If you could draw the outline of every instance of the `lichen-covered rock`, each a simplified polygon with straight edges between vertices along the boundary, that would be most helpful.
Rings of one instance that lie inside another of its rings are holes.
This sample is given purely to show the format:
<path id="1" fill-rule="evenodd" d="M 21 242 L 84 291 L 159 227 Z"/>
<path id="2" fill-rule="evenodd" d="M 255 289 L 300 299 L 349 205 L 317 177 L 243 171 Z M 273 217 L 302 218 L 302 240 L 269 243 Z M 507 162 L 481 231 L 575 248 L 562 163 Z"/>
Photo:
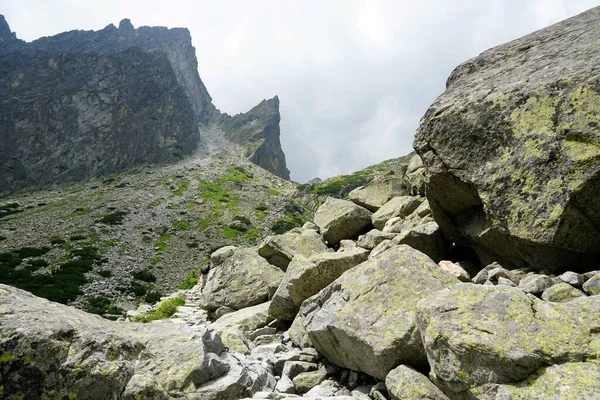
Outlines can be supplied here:
<path id="1" fill-rule="evenodd" d="M 385 384 L 388 390 L 391 400 L 448 400 L 448 397 L 435 386 L 427 377 L 407 366 L 401 365 L 389 372 L 385 379 Z"/>
<path id="2" fill-rule="evenodd" d="M 250 351 L 246 343 L 246 335 L 265 326 L 274 319 L 268 315 L 268 311 L 270 303 L 266 302 L 255 306 L 244 308 L 222 316 L 218 320 L 211 324 L 211 328 L 221 336 L 223 344 L 233 352 L 234 348 L 238 353 L 246 354 Z"/>
<path id="3" fill-rule="evenodd" d="M 600 298 L 594 297 L 581 298 L 565 303 L 552 303 L 543 301 L 525 293 L 519 289 L 506 286 L 491 286 L 462 283 L 436 293 L 418 303 L 417 320 L 431 369 L 430 376 L 435 384 L 447 393 L 456 393 L 489 383 L 515 383 L 523 380 L 541 368 L 556 363 L 596 360 L 600 352 L 600 341 L 597 334 L 600 329 Z"/>
<path id="4" fill-rule="evenodd" d="M 331 245 L 337 245 L 342 239 L 350 239 L 358 235 L 371 225 L 371 212 L 365 208 L 348 201 L 329 197 L 317 210 L 314 218 L 314 222 L 320 229 L 321 233 L 326 241 Z"/>
<path id="5" fill-rule="evenodd" d="M 366 185 L 355 189 L 349 193 L 348 198 L 355 203 L 373 212 L 376 211 L 393 198 L 399 196 L 407 195 L 408 192 L 402 180 L 394 176 L 386 176 L 384 177 L 378 177 Z"/>
<path id="6" fill-rule="evenodd" d="M 456 279 L 445 273 L 426 255 L 405 245 L 400 245 L 385 252 L 348 271 L 321 292 L 305 301 L 300 312 L 304 319 L 304 325 L 315 348 L 336 365 L 356 371 L 361 371 L 382 380 L 391 369 L 402 363 L 417 366 L 426 365 L 425 354 L 416 325 L 415 306 L 419 300 L 434 291 L 456 284 Z"/>
<path id="7" fill-rule="evenodd" d="M 370 251 L 369 258 L 372 258 L 377 256 L 389 249 L 395 246 L 397 246 L 391 241 L 393 240 L 384 240 L 374 248 Z"/>
<path id="8" fill-rule="evenodd" d="M 327 247 L 322 237 L 315 230 L 309 229 L 300 231 L 293 230 L 280 235 L 274 235 L 266 237 L 258 248 L 258 254 L 267 259 L 269 263 L 278 267 L 284 271 L 287 269 L 288 265 L 295 255 L 300 255 L 306 257 L 321 253 L 333 251 Z"/>
<path id="9" fill-rule="evenodd" d="M 297 346 L 304 349 L 305 348 L 314 347 L 312 342 L 304 325 L 305 321 L 304 312 L 303 314 L 304 304 L 300 309 L 288 331 L 289 336 L 291 341 Z M 310 304 L 308 304 L 309 309 L 312 309 Z M 308 312 L 308 309 L 305 311 Z"/>
<path id="10" fill-rule="evenodd" d="M 211 254 L 210 258 L 211 262 L 213 264 L 213 268 L 221 264 L 224 260 L 232 255 L 237 248 L 238 247 L 234 246 L 230 245 L 231 246 L 225 246 L 218 249 Z"/>
<path id="11" fill-rule="evenodd" d="M 581 287 L 585 281 L 585 279 L 583 275 L 571 271 L 567 271 L 560 275 L 558 278 L 562 281 L 576 287 Z"/>
<path id="12" fill-rule="evenodd" d="M 395 238 L 398 235 L 394 233 L 385 233 L 376 229 L 374 229 L 361 236 L 360 235 L 356 243 L 359 247 L 370 250 L 374 248 L 378 245 L 385 240 L 390 240 Z"/>
<path id="13" fill-rule="evenodd" d="M 304 372 L 299 374 L 293 378 L 293 383 L 297 393 L 302 394 L 307 392 L 324 381 L 327 377 L 326 371 L 323 366 L 315 371 L 308 372 Z"/>
<path id="14" fill-rule="evenodd" d="M 546 301 L 555 302 L 565 302 L 570 301 L 577 298 L 587 296 L 581 290 L 577 289 L 570 285 L 564 282 L 551 286 L 542 293 L 541 298 Z"/>
<path id="15" fill-rule="evenodd" d="M 267 302 L 277 288 L 283 276 L 283 272 L 278 268 L 271 265 L 263 258 L 259 256 L 254 248 L 238 249 L 219 266 L 210 271 L 207 284 L 202 295 L 202 303 L 204 308 L 208 310 L 214 310 L 224 306 L 238 310 L 244 308 Z"/>
<path id="16" fill-rule="evenodd" d="M 470 391 L 471 397 L 483 400 L 517 399 L 524 400 L 553 399 L 596 399 L 600 390 L 600 364 L 596 361 L 577 362 L 554 365 L 542 368 L 527 379 L 516 384 L 485 384 Z"/>
<path id="17" fill-rule="evenodd" d="M 541 274 L 530 274 L 521 279 L 518 286 L 520 289 L 527 293 L 536 294 L 540 294 L 547 289 L 555 284 L 554 279 L 548 276 Z"/>
<path id="18" fill-rule="evenodd" d="M 420 195 L 424 196 L 426 193 L 427 171 L 420 156 L 415 154 L 411 159 L 407 167 L 407 169 L 403 177 L 406 187 L 408 188 L 409 194 L 414 195 Z"/>
<path id="19" fill-rule="evenodd" d="M 410 196 L 399 196 L 393 198 L 386 203 L 373 214 L 371 218 L 374 227 L 382 231 L 387 221 L 395 217 L 405 217 L 409 215 L 425 200 L 422 198 Z"/>
<path id="20" fill-rule="evenodd" d="M 596 295 L 600 294 L 600 274 L 597 274 L 593 276 L 583 284 L 583 289 L 587 294 L 592 295 Z"/>
<path id="21" fill-rule="evenodd" d="M 600 57 L 595 45 L 600 39 L 597 23 L 600 16 L 600 8 L 595 8 L 577 16 L 485 52 L 457 67 L 448 79 L 446 91 L 429 107 L 415 137 L 414 147 L 423 160 L 429 175 L 427 194 L 437 221 L 446 235 L 454 242 L 475 247 L 483 263 L 506 260 L 518 267 L 525 266 L 535 269 L 591 268 L 600 265 L 600 203 L 596 200 L 600 185 L 600 132 L 596 121 L 600 112 L 600 90 L 596 70 Z"/>
<path id="22" fill-rule="evenodd" d="M 263 368 L 244 364 L 228 354 L 220 340 L 213 332 L 168 322 L 147 324 L 118 323 L 59 304 L 53 303 L 12 287 L 0 285 L 0 352 L 1 356 L 0 373 L 3 398 L 80 398 L 95 399 L 118 398 L 130 399 L 141 398 L 169 399 L 186 397 L 216 400 L 224 398 L 236 399 L 245 397 L 266 387 L 267 373 Z"/>
<path id="23" fill-rule="evenodd" d="M 317 293 L 328 285 L 349 269 L 367 260 L 369 251 L 358 247 L 357 250 L 332 253 L 323 253 L 312 257 L 308 259 L 298 255 L 292 261 L 272 299 L 269 314 L 274 318 L 286 320 L 293 320 L 304 300 Z"/>
<path id="24" fill-rule="evenodd" d="M 417 226 L 405 229 L 391 241 L 395 244 L 405 244 L 424 253 L 437 262 L 441 261 L 445 255 L 445 243 L 441 232 L 439 226 L 436 222 L 432 221 Z"/>

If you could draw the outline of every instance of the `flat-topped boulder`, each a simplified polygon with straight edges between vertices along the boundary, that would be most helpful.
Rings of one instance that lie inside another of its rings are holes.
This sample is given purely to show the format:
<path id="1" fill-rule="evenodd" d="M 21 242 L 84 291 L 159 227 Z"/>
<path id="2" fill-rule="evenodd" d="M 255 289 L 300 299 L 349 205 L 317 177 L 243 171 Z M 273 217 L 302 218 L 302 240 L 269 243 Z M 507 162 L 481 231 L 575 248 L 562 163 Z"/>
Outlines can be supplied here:
<path id="1" fill-rule="evenodd" d="M 320 229 L 321 233 L 326 241 L 331 245 L 337 245 L 342 239 L 351 239 L 357 236 L 365 230 L 371 225 L 371 212 L 365 208 L 357 205 L 350 201 L 333 198 L 329 197 L 318 209 L 314 218 L 314 222 Z"/>
<path id="2" fill-rule="evenodd" d="M 284 271 L 287 269 L 288 265 L 295 255 L 300 255 L 306 257 L 321 253 L 333 251 L 327 247 L 323 239 L 315 229 L 294 229 L 281 235 L 274 235 L 266 237 L 258 248 L 258 254 L 267 259 L 269 263 L 278 267 Z"/>
<path id="3" fill-rule="evenodd" d="M 299 317 L 316 349 L 336 365 L 356 371 L 362 371 L 383 381 L 390 370 L 401 364 L 423 367 L 427 364 L 425 353 L 416 324 L 416 304 L 431 293 L 456 284 L 458 280 L 441 270 L 437 264 L 424 254 L 405 245 L 399 245 L 347 271 L 326 288 L 303 303 Z"/>

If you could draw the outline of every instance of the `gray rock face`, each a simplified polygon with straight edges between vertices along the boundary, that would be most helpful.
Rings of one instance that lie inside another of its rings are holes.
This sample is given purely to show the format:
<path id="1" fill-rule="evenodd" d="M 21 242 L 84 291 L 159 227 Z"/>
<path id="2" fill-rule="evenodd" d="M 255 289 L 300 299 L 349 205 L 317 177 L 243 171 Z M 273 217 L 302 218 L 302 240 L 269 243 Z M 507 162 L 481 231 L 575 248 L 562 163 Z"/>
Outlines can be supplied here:
<path id="1" fill-rule="evenodd" d="M 290 179 L 289 171 L 286 166 L 285 156 L 282 150 L 280 140 L 280 126 L 279 100 L 276 95 L 273 99 L 264 100 L 248 112 L 243 114 L 239 114 L 232 117 L 226 114 L 220 116 L 217 123 L 224 131 L 227 138 L 231 141 L 246 146 L 245 154 L 250 161 L 286 180 Z"/>
<path id="2" fill-rule="evenodd" d="M 547 289 L 542 293 L 541 298 L 546 301 L 555 302 L 565 302 L 581 297 L 587 296 L 581 291 L 568 284 L 563 282 L 552 286 Z"/>
<path id="3" fill-rule="evenodd" d="M 600 38 L 597 26 L 600 15 L 600 8 L 594 8 L 575 17 L 483 53 L 457 67 L 448 79 L 446 91 L 429 108 L 416 135 L 414 145 L 428 170 L 429 178 L 427 194 L 437 221 L 451 241 L 475 247 L 483 263 L 506 260 L 518 267 L 526 266 L 540 270 L 591 268 L 600 266 L 600 203 L 595 201 L 600 182 L 600 135 L 596 121 L 600 91 L 597 80 L 597 67 L 600 57 L 595 44 Z"/>
<path id="4" fill-rule="evenodd" d="M 404 245 L 400 245 L 381 254 L 348 271 L 326 288 L 303 303 L 300 313 L 304 319 L 304 325 L 315 348 L 336 365 L 356 371 L 361 371 L 382 380 L 391 369 L 402 363 L 419 367 L 425 365 L 425 355 L 416 324 L 415 306 L 420 299 L 433 291 L 455 284 L 456 279 L 441 271 L 438 265 L 424 254 Z"/>
<path id="5" fill-rule="evenodd" d="M 267 259 L 269 263 L 278 267 L 284 271 L 286 271 L 291 260 L 297 255 L 308 257 L 321 253 L 331 252 L 332 250 L 327 247 L 322 237 L 314 230 L 309 229 L 301 231 L 292 230 L 281 235 L 268 236 L 261 244 L 258 248 L 258 254 Z"/>
<path id="6" fill-rule="evenodd" d="M 382 230 L 386 224 L 387 221 L 395 217 L 405 217 L 409 215 L 422 203 L 423 199 L 410 196 L 399 196 L 391 199 L 375 212 L 372 216 L 372 222 L 376 229 Z"/>
<path id="7" fill-rule="evenodd" d="M 335 245 L 344 239 L 350 239 L 356 236 L 368 227 L 371 223 L 371 217 L 372 213 L 366 209 L 349 201 L 329 197 L 318 209 L 314 218 L 314 222 L 320 229 L 321 233 L 326 241 L 330 244 Z"/>
<path id="8" fill-rule="evenodd" d="M 260 382 L 266 375 L 266 370 L 248 366 L 227 354 L 219 338 L 207 330 L 193 330 L 185 325 L 168 323 L 138 324 L 112 322 L 70 307 L 50 302 L 9 286 L 0 285 L 1 332 L 0 349 L 2 356 L 2 372 L 0 376 L 3 398 L 65 398 L 69 397 L 93 399 L 120 398 L 126 399 L 143 398 L 168 399 L 183 397 L 209 399 L 240 399 L 264 388 Z"/>
<path id="9" fill-rule="evenodd" d="M 350 192 L 348 198 L 355 203 L 373 212 L 375 212 L 391 199 L 398 196 L 409 194 L 401 179 L 393 176 L 386 176 L 384 177 L 378 177 L 366 185 L 355 189 Z"/>
<path id="10" fill-rule="evenodd" d="M 311 257 L 308 259 L 297 255 L 292 261 L 272 299 L 269 314 L 275 318 L 287 320 L 293 320 L 298 312 L 301 305 L 307 298 L 316 294 L 348 270 L 363 262 L 367 259 L 369 252 L 364 249 L 356 249 L 356 250 L 333 253 L 325 253 Z"/>
<path id="11" fill-rule="evenodd" d="M 273 294 L 277 288 L 283 276 L 283 272 L 270 264 L 256 253 L 256 249 L 238 249 L 220 265 L 210 271 L 207 284 L 202 295 L 203 307 L 209 310 L 215 310 L 221 307 L 230 307 L 237 310 L 266 302 Z"/>
<path id="12" fill-rule="evenodd" d="M 389 372 L 385 379 L 385 383 L 392 400 L 448 400 L 448 397 L 437 388 L 427 377 L 407 366 L 402 365 Z"/>
<path id="13" fill-rule="evenodd" d="M 15 39 L 3 17 L 0 22 L 0 85 L 2 89 L 0 146 L 5 150 L 0 156 L 0 195 L 27 186 L 75 181 L 123 171 L 135 166 L 177 161 L 195 152 L 203 140 L 205 130 L 215 126 L 223 128 L 231 141 L 254 149 L 249 156 L 251 161 L 287 179 L 289 175 L 279 141 L 279 115 L 277 98 L 263 102 L 248 113 L 235 117 L 221 116 L 198 74 L 198 65 L 189 30 L 180 28 L 142 27 L 135 29 L 129 20 L 123 20 L 118 29 L 112 24 L 99 31 L 73 31 L 39 39 L 30 43 Z M 244 133 L 249 123 L 255 131 L 250 137 Z M 239 124 L 225 121 L 244 121 Z"/>
<path id="14" fill-rule="evenodd" d="M 597 359 L 599 344 L 596 332 L 600 329 L 600 298 L 592 297 L 578 299 L 565 303 L 553 303 L 542 301 L 513 287 L 477 285 L 464 283 L 437 292 L 418 304 L 417 320 L 431 369 L 430 376 L 436 385 L 446 392 L 458 393 L 489 383 L 514 383 L 522 381 L 541 368 L 557 363 L 577 362 Z"/>

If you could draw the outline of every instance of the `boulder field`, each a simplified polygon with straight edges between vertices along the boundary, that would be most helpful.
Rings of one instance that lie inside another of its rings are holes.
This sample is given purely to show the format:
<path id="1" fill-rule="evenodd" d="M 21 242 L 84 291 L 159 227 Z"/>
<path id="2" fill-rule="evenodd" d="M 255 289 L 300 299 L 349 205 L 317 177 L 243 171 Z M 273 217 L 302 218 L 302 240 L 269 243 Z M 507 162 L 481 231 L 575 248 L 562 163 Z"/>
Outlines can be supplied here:
<path id="1" fill-rule="evenodd" d="M 219 399 L 261 399 L 414 400 L 595 399 L 600 397 L 600 217 L 594 195 L 598 189 L 600 92 L 598 66 L 600 7 L 492 50 L 458 67 L 448 79 L 448 88 L 427 111 L 414 142 L 417 153 L 403 173 L 378 179 L 352 192 L 348 200 L 329 198 L 317 209 L 313 222 L 280 235 L 269 236 L 255 248 L 221 248 L 211 255 L 214 266 L 204 292 L 198 287 L 177 293 L 185 302 L 171 318 L 142 325 L 125 320 L 113 322 L 40 299 L 18 289 L 0 285 L 0 393 L 4 398 Z"/>

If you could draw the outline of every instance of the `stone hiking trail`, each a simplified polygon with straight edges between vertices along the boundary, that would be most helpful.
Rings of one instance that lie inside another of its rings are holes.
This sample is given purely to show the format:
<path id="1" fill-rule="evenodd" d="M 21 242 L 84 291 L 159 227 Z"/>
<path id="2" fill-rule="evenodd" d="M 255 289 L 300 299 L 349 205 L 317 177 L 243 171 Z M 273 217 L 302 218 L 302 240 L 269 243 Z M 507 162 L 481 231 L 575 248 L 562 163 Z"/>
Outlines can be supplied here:
<path id="1" fill-rule="evenodd" d="M 318 198 L 313 220 L 259 240 L 252 247 L 239 243 L 210 250 L 211 270 L 203 293 L 198 286 L 166 296 L 153 306 L 142 305 L 116 322 L 38 297 L 12 286 L 0 285 L 0 396 L 9 399 L 162 399 L 238 400 L 243 399 L 421 400 L 600 399 L 600 214 L 595 196 L 600 180 L 600 70 L 598 56 L 600 11 L 600 7 L 485 52 L 457 67 L 447 81 L 447 89 L 428 109 L 415 136 L 415 156 L 365 184 L 335 197 Z M 240 116 L 217 116 L 209 102 L 185 105 L 193 117 L 211 125 L 204 148 L 219 159 L 222 145 L 236 144 L 248 162 L 256 162 L 256 138 L 279 136 L 278 98 L 273 98 Z M 111 40 L 138 32 L 126 22 L 103 32 Z M 0 22 L 0 39 L 11 48 L 20 48 L 13 34 Z M 266 144 L 262 149 L 272 155 L 271 171 L 283 166 L 278 150 Z M 264 123 L 258 137 L 250 120 L 258 115 Z M 145 324 L 132 321 L 164 317 Z M 180 65 L 175 80 L 185 78 Z"/>

